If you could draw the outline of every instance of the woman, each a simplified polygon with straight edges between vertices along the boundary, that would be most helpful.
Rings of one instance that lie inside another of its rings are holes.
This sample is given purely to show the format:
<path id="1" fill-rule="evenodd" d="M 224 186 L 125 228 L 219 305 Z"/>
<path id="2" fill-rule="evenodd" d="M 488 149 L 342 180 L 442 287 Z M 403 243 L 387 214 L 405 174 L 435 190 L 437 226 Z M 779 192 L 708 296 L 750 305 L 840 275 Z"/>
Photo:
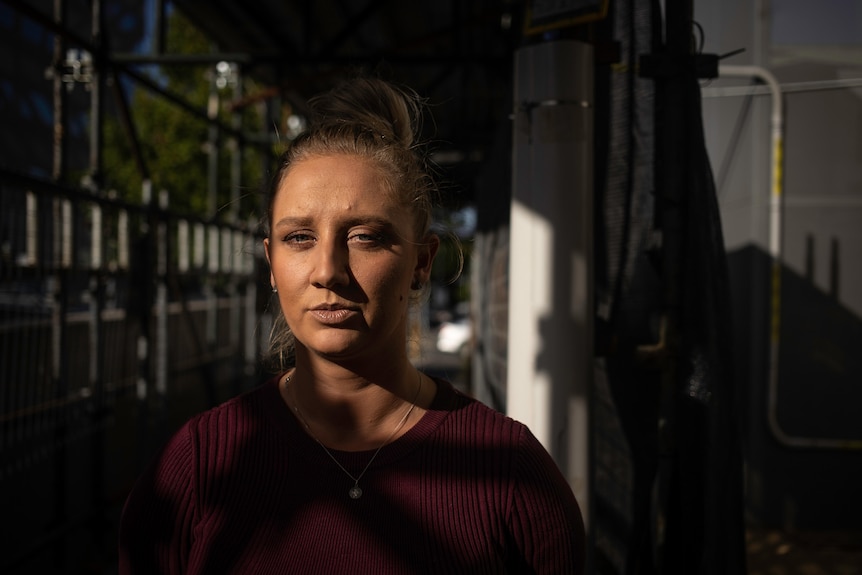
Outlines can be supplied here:
<path id="1" fill-rule="evenodd" d="M 406 350 L 409 305 L 428 281 L 439 239 L 429 231 L 432 182 L 416 149 L 420 106 L 416 96 L 377 79 L 357 79 L 310 103 L 315 113 L 310 127 L 283 156 L 271 190 L 265 250 L 283 317 L 273 339 L 275 356 L 282 360 L 281 374 L 264 385 L 188 421 L 137 484 L 126 505 L 120 532 L 120 573 L 582 573 L 585 535 L 579 509 L 570 489 L 547 453 L 524 426 L 455 391 L 448 382 L 427 377 L 410 364 Z"/>

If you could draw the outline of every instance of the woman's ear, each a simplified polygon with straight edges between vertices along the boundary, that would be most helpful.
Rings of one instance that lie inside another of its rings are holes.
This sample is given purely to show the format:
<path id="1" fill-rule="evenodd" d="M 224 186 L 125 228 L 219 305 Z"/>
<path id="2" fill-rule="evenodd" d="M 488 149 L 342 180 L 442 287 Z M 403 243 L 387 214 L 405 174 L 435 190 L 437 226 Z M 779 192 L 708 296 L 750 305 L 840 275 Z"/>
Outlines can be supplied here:
<path id="1" fill-rule="evenodd" d="M 417 264 L 414 270 L 414 281 L 423 285 L 427 284 L 430 277 L 433 262 L 440 245 L 440 238 L 435 234 L 429 233 L 424 240 L 418 247 Z"/>

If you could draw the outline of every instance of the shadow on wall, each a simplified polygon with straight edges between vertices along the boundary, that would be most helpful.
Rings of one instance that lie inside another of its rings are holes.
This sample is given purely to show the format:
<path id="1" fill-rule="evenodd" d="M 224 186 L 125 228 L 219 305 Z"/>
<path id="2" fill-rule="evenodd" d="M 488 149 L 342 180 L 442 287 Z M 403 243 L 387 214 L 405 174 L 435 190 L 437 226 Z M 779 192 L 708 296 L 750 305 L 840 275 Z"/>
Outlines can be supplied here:
<path id="1" fill-rule="evenodd" d="M 842 448 L 794 447 L 781 441 L 768 425 L 768 400 L 771 287 L 771 257 L 753 245 L 728 254 L 734 313 L 735 353 L 740 389 L 747 401 L 746 430 L 746 503 L 751 519 L 759 525 L 789 529 L 832 530 L 857 528 L 862 502 L 858 495 L 858 485 L 862 484 L 862 419 L 858 416 L 862 401 L 862 353 L 862 320 L 838 301 L 834 294 L 824 293 L 808 279 L 785 267 L 781 271 L 779 354 L 775 409 L 776 422 L 784 434 L 793 438 L 842 440 L 848 443 Z"/>

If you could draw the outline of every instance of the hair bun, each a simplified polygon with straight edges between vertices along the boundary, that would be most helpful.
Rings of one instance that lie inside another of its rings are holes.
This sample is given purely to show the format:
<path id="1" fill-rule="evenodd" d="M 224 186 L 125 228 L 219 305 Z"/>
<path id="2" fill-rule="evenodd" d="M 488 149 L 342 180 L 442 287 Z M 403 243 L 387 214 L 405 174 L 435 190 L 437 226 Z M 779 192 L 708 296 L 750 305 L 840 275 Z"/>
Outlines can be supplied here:
<path id="1" fill-rule="evenodd" d="M 332 128 L 342 129 L 347 127 L 370 131 L 376 136 L 410 149 L 418 140 L 421 127 L 421 101 L 416 93 L 393 85 L 377 78 L 358 78 L 341 84 L 329 92 L 314 98 L 309 102 L 312 113 L 310 131 Z"/>

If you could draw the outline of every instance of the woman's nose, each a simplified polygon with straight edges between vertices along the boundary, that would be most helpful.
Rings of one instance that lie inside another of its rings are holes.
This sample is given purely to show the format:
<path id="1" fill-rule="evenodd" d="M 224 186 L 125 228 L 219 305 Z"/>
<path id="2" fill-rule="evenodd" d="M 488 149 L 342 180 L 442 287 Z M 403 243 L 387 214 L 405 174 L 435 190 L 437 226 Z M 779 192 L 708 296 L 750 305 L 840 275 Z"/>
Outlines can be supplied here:
<path id="1" fill-rule="evenodd" d="M 349 263 L 349 254 L 346 246 L 336 241 L 320 241 L 314 249 L 315 255 L 311 279 L 312 285 L 329 288 L 340 285 L 346 285 L 350 282 Z"/>

